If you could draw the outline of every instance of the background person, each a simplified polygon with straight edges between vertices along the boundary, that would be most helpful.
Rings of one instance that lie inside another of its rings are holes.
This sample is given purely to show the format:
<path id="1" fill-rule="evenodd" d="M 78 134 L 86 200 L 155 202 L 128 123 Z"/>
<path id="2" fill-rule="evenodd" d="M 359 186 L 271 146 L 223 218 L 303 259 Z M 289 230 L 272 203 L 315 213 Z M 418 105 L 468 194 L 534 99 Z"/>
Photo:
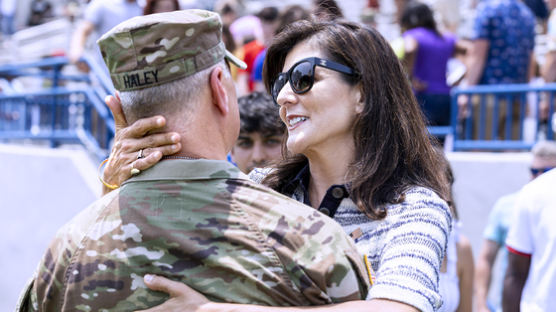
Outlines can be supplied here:
<path id="1" fill-rule="evenodd" d="M 94 0 L 87 5 L 85 11 L 83 20 L 73 35 L 68 56 L 71 63 L 78 64 L 80 69 L 86 71 L 88 70 L 84 64 L 78 63 L 80 59 L 84 54 L 86 43 L 92 34 L 95 41 L 103 34 L 107 32 L 115 26 L 124 21 L 136 16 L 142 15 L 142 10 L 135 0 Z M 99 49 L 96 45 L 94 48 L 94 56 L 93 60 L 97 62 L 105 70 L 108 76 L 108 70 L 105 66 Z"/>
<path id="2" fill-rule="evenodd" d="M 243 44 L 243 56 L 242 60 L 248 65 L 247 69 L 238 71 L 237 79 L 238 91 L 240 95 L 245 95 L 251 92 L 255 91 L 255 82 L 253 74 L 255 67 L 255 60 L 260 53 L 265 50 L 268 45 L 271 41 L 278 25 L 279 11 L 276 7 L 271 6 L 269 7 L 265 7 L 258 12 L 256 16 L 260 22 L 261 36 Z"/>
<path id="3" fill-rule="evenodd" d="M 556 9 L 556 0 L 550 0 L 546 2 L 551 11 L 547 26 L 547 34 L 546 38 L 547 42 L 546 46 L 548 51 L 545 55 L 545 61 L 541 68 L 541 73 L 542 77 L 546 83 L 551 83 L 556 81 Z M 546 93 L 542 98 L 539 109 L 540 111 L 540 120 L 545 123 L 548 121 L 549 109 L 549 103 L 548 96 Z"/>
<path id="4" fill-rule="evenodd" d="M 265 93 L 259 92 L 255 92 L 239 98 L 238 103 L 241 123 L 239 137 L 231 151 L 231 158 L 241 171 L 247 174 L 255 168 L 262 168 L 267 166 L 271 163 L 281 159 L 281 152 L 282 140 L 285 130 L 285 126 L 280 120 L 277 109 L 271 97 Z"/>
<path id="5" fill-rule="evenodd" d="M 508 252 L 506 246 L 506 240 L 508 231 L 511 227 L 511 222 L 515 209 L 515 205 L 519 192 L 516 192 L 511 194 L 503 196 L 496 202 L 489 215 L 488 222 L 483 234 L 484 239 L 482 247 L 477 260 L 475 282 L 475 295 L 477 307 L 477 311 L 481 312 L 494 311 L 502 311 L 502 294 L 504 274 L 506 272 L 508 261 Z M 534 145 L 531 151 L 533 157 L 530 164 L 531 180 L 533 180 L 539 176 L 545 171 L 556 167 L 556 142 L 542 141 Z M 500 293 L 492 296 L 494 301 L 488 301 L 489 289 L 498 289 Z M 496 258 L 500 258 L 500 263 L 497 273 L 494 266 Z M 498 278 L 493 280 L 493 275 Z"/>
<path id="6" fill-rule="evenodd" d="M 169 12 L 181 9 L 178 0 L 147 0 L 143 9 L 143 15 L 146 15 L 156 13 Z"/>
<path id="7" fill-rule="evenodd" d="M 502 305 L 505 312 L 524 311 L 551 311 L 556 305 L 556 264 L 554 260 L 556 256 L 556 228 L 553 223 L 556 218 L 556 193 L 554 189 L 556 182 L 556 170 L 552 169 L 528 184 L 519 192 L 506 243 L 508 251 L 508 268 L 505 274 Z"/>
<path id="8" fill-rule="evenodd" d="M 278 18 L 277 25 L 274 34 L 266 34 L 270 37 L 267 38 L 267 44 L 270 44 L 271 40 L 277 34 L 283 29 L 287 26 L 299 20 L 307 20 L 311 18 L 310 12 L 303 7 L 299 5 L 292 5 L 283 9 Z M 264 60 L 266 56 L 266 48 L 260 52 L 255 59 L 253 66 L 252 78 L 255 84 L 254 86 L 254 90 L 262 92 L 266 92 L 265 87 L 263 81 L 263 68 Z"/>
<path id="9" fill-rule="evenodd" d="M 240 17 L 245 9 L 245 5 L 242 0 L 219 0 L 214 3 L 214 11 L 218 13 L 221 17 L 223 25 L 229 27 L 234 21 Z"/>
<path id="10" fill-rule="evenodd" d="M 535 18 L 527 6 L 519 0 L 486 0 L 478 3 L 474 22 L 473 33 L 467 65 L 467 74 L 461 86 L 508 84 L 525 83 L 529 82 L 530 70 L 535 62 L 533 53 L 535 33 Z M 512 113 L 511 138 L 504 139 L 516 139 L 519 135 L 519 105 L 512 101 L 502 102 L 498 111 L 498 116 L 494 116 L 494 104 L 491 100 L 487 106 L 487 114 L 486 137 L 497 137 L 501 139 L 506 136 L 502 133 L 505 128 L 506 118 L 509 109 Z M 458 96 L 459 118 L 464 118 L 468 116 L 469 102 L 468 96 Z M 497 133 L 490 133 L 491 124 L 494 118 L 499 119 Z M 474 132 L 476 137 L 478 132 L 479 112 L 474 114 Z M 478 106 L 473 103 L 473 110 Z"/>
<path id="11" fill-rule="evenodd" d="M 431 125 L 446 126 L 451 123 L 451 107 L 450 88 L 446 81 L 447 63 L 457 53 L 465 52 L 463 45 L 459 44 L 453 34 L 441 34 L 437 27 L 432 10 L 425 4 L 415 1 L 406 5 L 401 17 L 400 23 L 404 31 L 403 35 L 405 50 L 404 60 L 408 70 L 416 97 Z"/>
<path id="12" fill-rule="evenodd" d="M 423 0 L 423 3 L 427 4 L 431 8 L 434 13 L 435 19 L 441 31 L 445 31 L 456 34 L 458 31 L 459 25 L 462 19 L 461 8 L 460 10 L 462 0 Z"/>
<path id="13" fill-rule="evenodd" d="M 330 20 L 330 21 L 343 18 L 344 17 L 343 13 L 341 9 L 335 0 L 312 0 L 313 15 L 318 19 L 325 20 Z"/>
<path id="14" fill-rule="evenodd" d="M 46 22 L 54 17 L 53 10 L 52 6 L 50 2 L 45 0 L 32 0 L 30 11 L 31 10 L 30 16 L 28 22 L 28 26 L 36 26 L 42 24 Z"/>
<path id="15" fill-rule="evenodd" d="M 1 31 L 3 36 L 11 36 L 15 31 L 15 16 L 17 9 L 17 0 L 1 0 L 0 3 L 1 22 L 0 23 Z"/>
<path id="16" fill-rule="evenodd" d="M 547 20 L 549 16 L 549 11 L 547 6 L 547 2 L 551 0 L 523 0 L 524 4 L 527 5 L 536 18 L 538 23 L 541 27 L 541 29 L 540 33 L 545 33 L 546 31 L 546 26 Z"/>

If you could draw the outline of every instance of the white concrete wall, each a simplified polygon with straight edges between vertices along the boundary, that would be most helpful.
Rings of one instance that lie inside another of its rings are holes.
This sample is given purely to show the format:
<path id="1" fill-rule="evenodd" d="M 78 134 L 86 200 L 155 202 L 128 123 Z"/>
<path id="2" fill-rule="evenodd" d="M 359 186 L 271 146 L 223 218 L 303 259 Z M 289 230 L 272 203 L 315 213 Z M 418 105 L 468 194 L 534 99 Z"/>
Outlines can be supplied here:
<path id="1" fill-rule="evenodd" d="M 530 180 L 528 168 L 532 157 L 530 153 L 452 153 L 447 155 L 451 163 L 455 176 L 454 194 L 457 207 L 463 226 L 462 233 L 470 239 L 475 259 L 477 259 L 483 240 L 482 234 L 488 220 L 489 213 L 497 199 L 502 196 L 517 191 Z M 499 256 L 495 263 L 489 298 L 493 302 L 498 302 L 501 291 L 501 284 L 497 283 L 503 279 L 504 272 L 502 272 Z"/>
<path id="2" fill-rule="evenodd" d="M 98 197 L 101 191 L 100 183 L 96 177 L 96 168 L 86 152 L 79 148 L 75 150 L 42 148 L 0 144 L 0 210 L 2 217 L 2 224 L 0 228 L 0 266 L 4 275 L 0 282 L 0 311 L 13 311 L 20 293 L 28 279 L 32 276 L 49 243 L 59 228 Z"/>
<path id="3" fill-rule="evenodd" d="M 463 234 L 470 238 L 475 258 L 478 254 L 482 241 L 482 233 L 487 221 L 489 212 L 498 198 L 504 195 L 517 191 L 531 179 L 528 170 L 531 158 L 531 153 L 449 153 L 447 156 L 450 161 L 455 175 L 454 194 L 458 212 L 463 225 Z"/>

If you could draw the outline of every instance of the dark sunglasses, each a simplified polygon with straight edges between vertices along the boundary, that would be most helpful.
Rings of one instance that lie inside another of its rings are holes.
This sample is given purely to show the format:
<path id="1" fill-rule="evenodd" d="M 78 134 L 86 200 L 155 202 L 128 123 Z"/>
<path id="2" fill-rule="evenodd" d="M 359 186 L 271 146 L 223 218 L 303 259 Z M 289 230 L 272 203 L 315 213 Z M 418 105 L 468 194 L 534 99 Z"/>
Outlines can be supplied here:
<path id="1" fill-rule="evenodd" d="M 533 176 L 537 176 L 537 175 L 545 173 L 553 169 L 555 167 L 547 167 L 545 168 L 530 168 L 530 171 Z"/>
<path id="2" fill-rule="evenodd" d="M 288 81 L 292 90 L 297 94 L 302 94 L 307 92 L 312 88 L 314 81 L 315 66 L 319 66 L 349 75 L 355 75 L 355 71 L 349 67 L 335 62 L 315 57 L 311 57 L 309 58 L 303 59 L 293 65 L 287 72 L 278 74 L 278 77 L 273 81 L 272 86 L 271 94 L 275 103 L 278 104 L 277 99 L 279 93 Z"/>

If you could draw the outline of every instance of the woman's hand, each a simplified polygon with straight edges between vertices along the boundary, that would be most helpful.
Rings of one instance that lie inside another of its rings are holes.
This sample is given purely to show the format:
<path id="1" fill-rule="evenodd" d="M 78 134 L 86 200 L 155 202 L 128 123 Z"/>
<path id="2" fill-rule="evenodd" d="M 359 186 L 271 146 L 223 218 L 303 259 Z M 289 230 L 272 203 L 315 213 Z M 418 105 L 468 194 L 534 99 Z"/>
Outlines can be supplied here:
<path id="1" fill-rule="evenodd" d="M 221 303 L 211 302 L 204 296 L 188 286 L 180 282 L 176 282 L 160 276 L 148 274 L 144 276 L 144 281 L 147 287 L 152 290 L 168 293 L 171 298 L 161 305 L 146 310 L 136 311 L 137 312 L 234 312 L 238 311 L 245 312 L 305 312 L 309 311 L 318 312 L 341 312 L 345 311 L 356 312 L 418 312 L 417 309 L 404 303 L 383 299 L 375 299 L 368 301 L 362 300 L 343 302 L 345 303 L 316 306 L 292 307 L 276 307 L 245 304 Z"/>
<path id="2" fill-rule="evenodd" d="M 194 311 L 198 312 L 205 311 L 217 311 L 210 308 L 211 302 L 204 296 L 188 286 L 180 282 L 176 282 L 160 276 L 152 275 L 144 275 L 144 283 L 152 290 L 164 292 L 170 294 L 170 299 L 161 305 L 142 311 L 143 312 L 155 312 L 170 311 L 183 312 Z"/>
<path id="3" fill-rule="evenodd" d="M 114 118 L 116 131 L 112 150 L 103 174 L 103 179 L 106 183 L 118 186 L 131 177 L 131 169 L 146 170 L 158 162 L 165 155 L 170 155 L 176 153 L 181 149 L 180 138 L 179 134 L 174 132 L 151 134 L 147 134 L 151 131 L 163 128 L 166 122 L 163 116 L 156 116 L 148 118 L 140 119 L 129 126 L 124 116 L 118 94 L 115 96 L 108 96 L 104 99 L 106 104 L 110 109 Z M 103 185 L 103 195 L 112 190 Z"/>

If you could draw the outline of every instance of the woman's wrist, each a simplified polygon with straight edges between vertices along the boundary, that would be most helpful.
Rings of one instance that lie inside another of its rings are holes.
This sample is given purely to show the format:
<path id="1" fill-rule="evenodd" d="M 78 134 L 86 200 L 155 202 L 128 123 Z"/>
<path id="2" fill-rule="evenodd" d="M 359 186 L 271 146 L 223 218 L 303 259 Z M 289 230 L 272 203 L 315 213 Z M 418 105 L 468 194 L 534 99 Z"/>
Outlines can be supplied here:
<path id="1" fill-rule="evenodd" d="M 209 302 L 200 306 L 200 307 L 197 312 L 233 312 L 237 310 L 242 310 L 240 309 L 236 309 L 236 306 L 241 306 L 239 305 L 227 303 L 223 303 Z"/>

